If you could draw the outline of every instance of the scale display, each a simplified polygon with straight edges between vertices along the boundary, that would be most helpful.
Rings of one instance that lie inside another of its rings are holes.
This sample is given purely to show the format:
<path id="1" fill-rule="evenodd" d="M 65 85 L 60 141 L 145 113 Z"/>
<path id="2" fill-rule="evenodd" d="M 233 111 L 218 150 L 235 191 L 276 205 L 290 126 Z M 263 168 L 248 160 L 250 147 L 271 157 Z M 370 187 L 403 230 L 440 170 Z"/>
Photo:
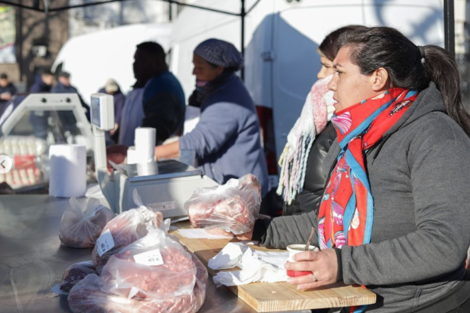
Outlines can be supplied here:
<path id="1" fill-rule="evenodd" d="M 95 126 L 101 130 L 110 130 L 114 128 L 114 103 L 113 98 L 111 95 L 100 93 L 91 95 L 90 115 L 91 123 Z"/>

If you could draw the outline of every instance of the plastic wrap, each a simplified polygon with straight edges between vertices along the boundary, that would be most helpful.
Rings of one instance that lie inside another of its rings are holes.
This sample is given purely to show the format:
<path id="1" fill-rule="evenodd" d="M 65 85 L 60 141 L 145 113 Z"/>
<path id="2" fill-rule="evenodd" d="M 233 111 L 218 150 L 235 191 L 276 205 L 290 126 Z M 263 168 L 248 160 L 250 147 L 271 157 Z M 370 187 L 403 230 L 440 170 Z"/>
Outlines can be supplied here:
<path id="1" fill-rule="evenodd" d="M 159 228 L 163 221 L 163 216 L 161 212 L 155 212 L 142 205 L 140 198 L 136 192 L 134 194 L 134 199 L 140 206 L 136 209 L 129 210 L 122 213 L 117 216 L 106 225 L 101 234 L 97 244 L 93 250 L 92 255 L 92 260 L 98 272 L 100 274 L 103 267 L 111 256 L 118 252 L 123 248 L 137 240 L 146 236 L 148 232 L 147 227 Z"/>
<path id="2" fill-rule="evenodd" d="M 103 282 L 103 291 L 131 298 L 144 299 L 150 298 L 157 299 L 164 299 L 181 295 L 192 293 L 195 281 L 196 268 L 193 262 L 191 262 L 191 255 L 183 249 L 180 243 L 174 241 L 161 230 L 157 229 L 150 229 L 148 235 L 124 248 L 118 253 L 112 256 L 104 267 L 101 275 Z"/>
<path id="3" fill-rule="evenodd" d="M 208 278 L 208 274 L 206 269 L 203 264 L 199 261 L 195 255 L 191 253 L 192 260 L 196 267 L 196 282 L 192 293 L 183 295 L 177 297 L 160 300 L 158 299 L 153 299 L 149 301 L 140 301 L 140 313 L 153 313 L 157 312 L 166 313 L 195 313 L 201 308 L 205 300 L 206 294 L 206 289 Z"/>
<path id="4" fill-rule="evenodd" d="M 179 246 L 178 253 L 184 252 L 191 257 L 184 262 L 191 264 L 194 269 L 192 278 L 195 278 L 192 291 L 178 296 L 165 298 L 159 297 L 139 299 L 135 293 L 134 298 L 130 298 L 106 292 L 105 293 L 107 281 L 103 283 L 103 278 L 91 273 L 73 287 L 69 294 L 68 298 L 69 306 L 74 313 L 156 313 L 195 313 L 200 309 L 205 300 L 208 274 L 206 269 L 196 256 L 188 251 L 183 246 Z M 144 279 L 141 272 L 136 272 L 136 278 Z M 180 244 L 176 242 L 172 242 L 171 246 Z M 116 257 L 114 255 L 109 262 Z M 125 252 L 122 250 L 120 254 Z M 106 267 L 109 267 L 109 263 Z"/>
<path id="5" fill-rule="evenodd" d="M 253 229 L 254 224 L 259 212 L 261 201 L 261 186 L 257 178 L 253 174 L 249 174 L 237 179 L 230 179 L 225 185 L 216 187 L 198 188 L 191 197 L 184 205 L 188 213 L 190 221 L 193 227 L 208 228 L 217 228 L 237 235 L 249 232 Z"/>
<path id="6" fill-rule="evenodd" d="M 68 298 L 68 303 L 71 310 L 75 313 L 138 313 L 140 308 L 136 304 L 137 301 L 114 295 L 105 293 L 106 292 L 101 291 L 102 284 L 101 283 L 101 278 L 95 274 L 88 275 L 82 280 L 75 285 L 69 293 Z"/>
<path id="7" fill-rule="evenodd" d="M 76 198 L 72 197 L 70 200 L 70 207 L 63 213 L 60 225 L 59 238 L 64 245 L 76 248 L 89 248 L 94 246 L 103 229 L 108 222 L 113 219 L 115 215 L 111 210 L 100 204 L 99 200 L 93 198 L 89 198 L 83 203 L 78 202 Z"/>
<path id="8" fill-rule="evenodd" d="M 255 214 L 257 218 L 262 199 L 261 196 L 261 184 L 255 175 L 251 174 L 248 174 L 238 179 L 238 183 L 236 188 L 246 191 L 251 191 L 252 193 L 248 197 L 247 201 L 253 205 L 257 210 Z M 234 184 L 235 184 L 237 180 L 233 178 Z"/>
<path id="9" fill-rule="evenodd" d="M 96 274 L 96 271 L 92 261 L 85 261 L 70 265 L 65 271 L 62 277 L 62 281 L 60 287 L 61 290 L 65 292 L 69 292 L 78 282 L 84 279 L 87 275 L 92 274 Z"/>

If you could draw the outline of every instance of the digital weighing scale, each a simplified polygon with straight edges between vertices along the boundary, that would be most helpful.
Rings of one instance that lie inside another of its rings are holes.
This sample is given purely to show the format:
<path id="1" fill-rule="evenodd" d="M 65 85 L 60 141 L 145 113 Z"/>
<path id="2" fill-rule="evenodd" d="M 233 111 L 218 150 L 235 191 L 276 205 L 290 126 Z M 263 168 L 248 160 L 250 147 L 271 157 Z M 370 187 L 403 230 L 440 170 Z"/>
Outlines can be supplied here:
<path id="1" fill-rule="evenodd" d="M 173 159 L 163 161 L 133 164 L 120 164 L 110 175 L 107 170 L 105 137 L 104 132 L 114 128 L 114 111 L 113 96 L 99 93 L 91 95 L 91 120 L 93 127 L 96 173 L 100 187 L 112 210 L 118 214 L 124 211 L 137 207 L 132 197 L 135 189 L 145 205 L 162 212 L 165 218 L 174 218 L 188 216 L 183 204 L 192 196 L 196 188 L 218 186 L 217 182 L 204 175 L 201 170 Z"/>

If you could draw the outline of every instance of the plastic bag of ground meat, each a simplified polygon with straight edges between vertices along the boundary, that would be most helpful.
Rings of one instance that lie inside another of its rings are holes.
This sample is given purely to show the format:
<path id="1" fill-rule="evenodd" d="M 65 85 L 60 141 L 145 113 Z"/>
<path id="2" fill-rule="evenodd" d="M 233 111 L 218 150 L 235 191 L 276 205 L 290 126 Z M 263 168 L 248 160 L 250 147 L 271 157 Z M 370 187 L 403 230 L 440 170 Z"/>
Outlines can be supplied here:
<path id="1" fill-rule="evenodd" d="M 92 260 L 99 274 L 103 267 L 111 256 L 118 252 L 123 248 L 137 240 L 146 236 L 148 232 L 147 227 L 159 228 L 163 221 L 163 217 L 162 213 L 151 210 L 141 204 L 141 199 L 140 202 L 140 206 L 135 209 L 131 209 L 120 214 L 110 221 L 104 228 L 92 253 Z M 136 191 L 134 194 L 134 201 L 138 202 L 140 198 Z"/>
<path id="2" fill-rule="evenodd" d="M 83 199 L 84 201 L 80 202 L 75 198 L 73 197 L 69 199 L 70 207 L 63 213 L 60 225 L 59 238 L 64 245 L 76 248 L 90 248 L 94 246 L 103 229 L 108 222 L 116 215 L 106 207 L 100 204 L 99 200 L 92 198 Z"/>
<path id="3" fill-rule="evenodd" d="M 94 274 L 88 275 L 71 289 L 67 298 L 70 309 L 75 313 L 138 313 L 139 309 L 135 304 L 136 301 L 132 299 L 128 299 L 123 297 L 105 293 L 101 289 L 102 286 L 101 279 L 98 275 Z"/>
<path id="4" fill-rule="evenodd" d="M 206 287 L 208 279 L 208 274 L 206 269 L 194 254 L 190 253 L 193 261 L 196 267 L 196 282 L 192 293 L 165 299 L 151 299 L 147 301 L 140 301 L 140 313 L 152 313 L 156 312 L 169 313 L 192 313 L 197 312 L 202 306 L 205 300 L 206 294 Z"/>
<path id="5" fill-rule="evenodd" d="M 69 292 L 72 288 L 74 286 L 80 281 L 90 274 L 96 274 L 96 271 L 92 261 L 85 261 L 70 265 L 65 271 L 62 277 L 62 281 L 59 289 L 65 292 Z"/>
<path id="6" fill-rule="evenodd" d="M 105 292 L 102 278 L 93 274 L 87 276 L 72 289 L 69 294 L 68 299 L 69 306 L 74 313 L 90 313 L 114 312 L 127 313 L 195 313 L 200 309 L 205 300 L 208 277 L 207 270 L 194 254 L 187 252 L 191 257 L 191 263 L 193 263 L 196 269 L 196 280 L 192 292 L 173 297 L 162 298 L 154 298 L 138 299 L 135 297 L 131 299 L 118 295 Z M 139 273 L 136 274 L 141 277 Z"/>
<path id="7" fill-rule="evenodd" d="M 261 185 L 259 181 L 255 175 L 251 174 L 247 174 L 237 180 L 233 178 L 233 184 L 237 184 L 238 189 L 246 191 L 251 191 L 247 199 L 248 205 L 252 206 L 256 208 L 257 206 L 256 217 L 258 214 L 262 199 L 261 196 Z M 231 182 L 229 180 L 227 183 Z"/>
<path id="8" fill-rule="evenodd" d="M 215 187 L 197 188 L 189 200 L 185 202 L 184 206 L 188 213 L 190 221 L 193 227 L 206 228 L 215 228 L 238 235 L 251 231 L 259 212 L 261 201 L 261 186 L 257 178 L 253 174 L 249 174 L 237 179 L 231 179 L 224 185 Z"/>
<path id="9" fill-rule="evenodd" d="M 163 231 L 159 229 L 149 229 L 149 233 L 144 237 L 134 242 L 112 256 L 103 268 L 101 275 L 103 282 L 103 291 L 119 295 L 130 298 L 143 299 L 151 298 L 154 299 L 163 299 L 192 293 L 195 284 L 196 266 L 192 261 L 190 253 L 183 249 L 180 243 L 173 240 Z"/>

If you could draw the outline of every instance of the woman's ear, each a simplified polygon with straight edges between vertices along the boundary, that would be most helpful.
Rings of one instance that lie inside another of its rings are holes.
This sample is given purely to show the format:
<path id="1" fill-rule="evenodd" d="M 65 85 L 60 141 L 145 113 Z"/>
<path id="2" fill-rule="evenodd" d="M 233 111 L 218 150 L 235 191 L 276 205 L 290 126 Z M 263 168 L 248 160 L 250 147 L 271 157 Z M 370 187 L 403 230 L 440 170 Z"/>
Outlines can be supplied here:
<path id="1" fill-rule="evenodd" d="M 391 86 L 390 87 L 389 76 L 388 71 L 384 68 L 380 68 L 376 69 L 372 75 L 372 89 L 377 92 L 378 92 L 389 89 Z"/>
<path id="2" fill-rule="evenodd" d="M 221 66 L 218 66 L 217 69 L 217 73 L 216 71 L 217 75 L 218 77 L 223 72 L 225 68 Z"/>

